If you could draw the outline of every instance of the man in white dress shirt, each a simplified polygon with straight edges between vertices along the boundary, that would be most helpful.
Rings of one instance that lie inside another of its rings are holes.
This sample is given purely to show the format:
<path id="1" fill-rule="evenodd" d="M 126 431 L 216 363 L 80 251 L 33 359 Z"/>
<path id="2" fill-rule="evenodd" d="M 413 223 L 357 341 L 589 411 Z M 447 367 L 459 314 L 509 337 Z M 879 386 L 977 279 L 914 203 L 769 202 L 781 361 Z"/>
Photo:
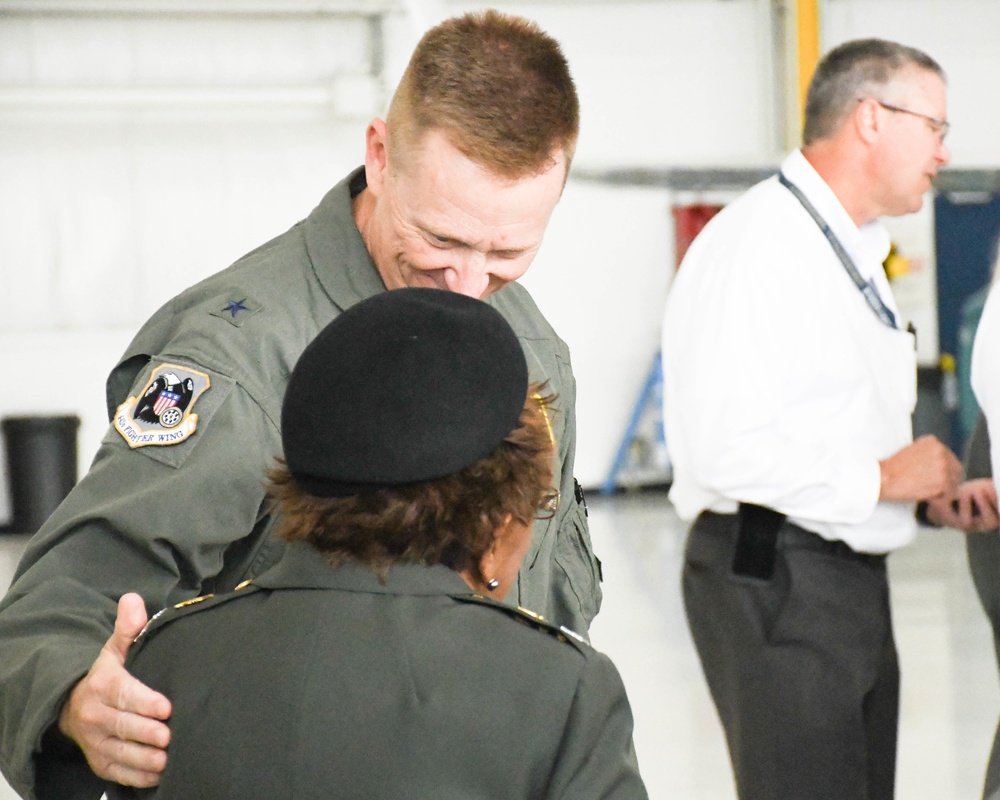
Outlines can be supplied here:
<path id="1" fill-rule="evenodd" d="M 885 555 L 915 538 L 914 503 L 929 499 L 940 517 L 956 497 L 962 465 L 935 437 L 912 438 L 911 417 L 916 398 L 915 336 L 902 325 L 882 265 L 891 243 L 877 217 L 917 212 L 939 168 L 948 162 L 945 78 L 940 66 L 923 52 L 882 40 L 857 40 L 834 48 L 819 64 L 809 89 L 802 147 L 783 160 L 780 175 L 761 182 L 718 214 L 692 244 L 672 285 L 665 316 L 663 349 L 666 438 L 675 475 L 670 497 L 682 517 L 692 519 L 683 574 L 686 613 L 708 684 L 724 725 L 740 800 L 882 800 L 893 797 L 900 674 L 891 625 Z"/>

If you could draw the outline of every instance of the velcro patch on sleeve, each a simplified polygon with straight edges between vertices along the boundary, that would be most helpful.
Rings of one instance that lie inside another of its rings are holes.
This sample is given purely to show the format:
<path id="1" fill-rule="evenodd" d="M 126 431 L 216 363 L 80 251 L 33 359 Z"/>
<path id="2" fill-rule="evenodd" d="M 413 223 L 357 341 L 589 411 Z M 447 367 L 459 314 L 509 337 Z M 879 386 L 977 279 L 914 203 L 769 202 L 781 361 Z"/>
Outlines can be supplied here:
<path id="1" fill-rule="evenodd" d="M 211 381 L 208 374 L 175 364 L 163 363 L 153 369 L 149 380 L 141 392 L 129 398 L 117 408 L 113 422 L 115 427 L 131 448 L 176 445 L 189 439 L 197 430 L 198 416 L 194 411 L 196 403 L 201 396 L 210 389 Z"/>

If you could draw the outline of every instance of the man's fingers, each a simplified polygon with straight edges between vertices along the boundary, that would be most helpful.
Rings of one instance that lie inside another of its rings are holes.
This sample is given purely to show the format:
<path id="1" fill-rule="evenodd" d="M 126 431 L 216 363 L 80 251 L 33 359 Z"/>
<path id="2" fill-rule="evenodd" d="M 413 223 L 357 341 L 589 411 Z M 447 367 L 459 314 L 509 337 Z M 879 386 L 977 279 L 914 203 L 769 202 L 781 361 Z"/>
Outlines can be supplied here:
<path id="1" fill-rule="evenodd" d="M 92 769 L 100 777 L 139 787 L 155 786 L 167 760 L 165 751 L 170 739 L 169 727 L 162 721 L 170 718 L 171 705 L 166 697 L 143 684 L 124 668 L 125 659 L 135 637 L 146 623 L 146 611 L 141 596 L 128 594 L 121 598 L 114 630 L 87 675 L 74 687 L 60 712 L 58 724 L 60 731 L 79 745 Z"/>
<path id="2" fill-rule="evenodd" d="M 166 767 L 167 757 L 163 750 L 117 739 L 106 739 L 98 749 L 98 754 L 92 763 L 96 772 L 120 784 L 141 787 L 157 786 L 162 771 Z"/>
<path id="3" fill-rule="evenodd" d="M 933 525 L 944 527 L 959 527 L 960 521 L 959 515 L 960 506 L 957 498 L 953 499 L 947 496 L 929 498 L 926 515 Z"/>
<path id="4" fill-rule="evenodd" d="M 931 435 L 925 435 L 916 440 L 917 450 L 940 475 L 945 483 L 944 491 L 953 490 L 959 485 L 962 475 L 962 466 L 960 461 L 950 449 L 938 439 Z"/>
<path id="5" fill-rule="evenodd" d="M 124 786 L 128 786 L 140 788 L 152 788 L 159 784 L 161 776 L 160 773 L 131 770 L 115 765 L 109 772 L 107 778 L 113 782 Z"/>
<path id="6" fill-rule="evenodd" d="M 138 594 L 132 593 L 127 593 L 120 598 L 118 605 L 118 613 L 113 634 L 106 644 L 105 649 L 110 651 L 123 664 L 131 644 L 147 622 L 147 615 L 144 602 Z"/>
<path id="7" fill-rule="evenodd" d="M 994 503 L 985 503 L 981 505 L 980 522 L 984 530 L 992 530 L 996 528 L 1000 525 L 1000 514 L 994 499 Z"/>
<path id="8" fill-rule="evenodd" d="M 990 481 L 990 486 L 971 495 L 971 499 L 979 513 L 974 515 L 974 531 L 983 532 L 996 529 L 1000 523 L 1000 516 L 998 516 L 997 499 L 995 490 Z"/>
<path id="9" fill-rule="evenodd" d="M 998 505 L 996 486 L 991 478 L 983 478 L 970 481 L 965 484 L 969 489 L 970 493 L 980 508 L 982 513 L 989 514 L 996 514 Z"/>
<path id="10" fill-rule="evenodd" d="M 948 451 L 951 463 L 950 475 L 951 481 L 954 486 L 958 486 L 961 482 L 963 474 L 963 468 L 961 463 L 954 454 Z"/>
<path id="11" fill-rule="evenodd" d="M 171 709 L 169 701 L 161 694 L 147 687 L 128 673 L 124 664 L 129 648 L 148 621 L 144 601 L 137 593 L 127 593 L 120 598 L 114 632 L 107 642 L 90 676 L 97 691 L 101 694 L 108 705 L 119 710 L 162 720 L 170 717 Z"/>
<path id="12" fill-rule="evenodd" d="M 81 708 L 75 720 L 85 734 L 84 741 L 89 741 L 96 752 L 105 753 L 107 748 L 116 742 L 129 743 L 161 749 L 168 747 L 170 739 L 170 728 L 163 722 L 138 713 L 122 711 L 101 703 L 86 703 Z M 88 748 L 77 739 L 86 753 Z"/>
<path id="13" fill-rule="evenodd" d="M 126 671 L 123 666 L 119 681 L 115 707 L 121 711 L 155 720 L 167 720 L 171 713 L 171 706 L 169 700 L 163 695 L 148 687 Z"/>
<path id="14" fill-rule="evenodd" d="M 969 533 L 988 531 L 996 528 L 999 522 L 996 487 L 992 479 L 974 479 L 961 484 L 956 495 L 947 494 L 928 499 L 928 519 L 938 525 L 960 529 Z"/>
<path id="15" fill-rule="evenodd" d="M 890 501 L 910 501 L 954 495 L 961 477 L 961 464 L 952 452 L 934 436 L 929 435 L 921 437 L 886 459 L 879 462 L 881 476 L 880 499 Z"/>
<path id="16" fill-rule="evenodd" d="M 972 498 L 967 496 L 961 496 L 958 500 L 958 520 L 955 526 L 963 530 L 969 530 L 975 523 Z"/>
<path id="17" fill-rule="evenodd" d="M 130 674 L 111 651 L 115 646 L 110 638 L 108 643 L 89 673 L 79 687 L 80 691 L 87 693 L 79 699 L 95 702 L 113 711 L 127 712 L 161 720 L 168 719 L 172 710 L 169 701 L 165 696 L 146 686 Z"/>
<path id="18" fill-rule="evenodd" d="M 170 739 L 170 729 L 165 723 L 141 714 L 123 712 L 119 711 L 115 713 L 114 725 L 115 735 L 121 740 L 155 748 L 164 749 L 168 746 Z"/>

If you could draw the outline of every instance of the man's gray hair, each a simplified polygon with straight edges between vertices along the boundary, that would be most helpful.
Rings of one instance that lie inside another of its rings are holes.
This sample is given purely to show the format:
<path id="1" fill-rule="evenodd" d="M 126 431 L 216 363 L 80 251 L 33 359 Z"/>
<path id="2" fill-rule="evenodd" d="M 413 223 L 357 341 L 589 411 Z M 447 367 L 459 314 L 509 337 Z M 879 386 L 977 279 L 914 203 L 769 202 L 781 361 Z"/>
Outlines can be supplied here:
<path id="1" fill-rule="evenodd" d="M 891 82 L 901 70 L 911 66 L 933 73 L 945 81 L 945 73 L 939 64 L 923 51 L 894 42 L 874 38 L 852 40 L 839 45 L 827 53 L 817 66 L 807 93 L 803 139 L 805 145 L 833 135 L 845 117 L 861 99 L 871 96 L 878 98 L 879 90 Z"/>

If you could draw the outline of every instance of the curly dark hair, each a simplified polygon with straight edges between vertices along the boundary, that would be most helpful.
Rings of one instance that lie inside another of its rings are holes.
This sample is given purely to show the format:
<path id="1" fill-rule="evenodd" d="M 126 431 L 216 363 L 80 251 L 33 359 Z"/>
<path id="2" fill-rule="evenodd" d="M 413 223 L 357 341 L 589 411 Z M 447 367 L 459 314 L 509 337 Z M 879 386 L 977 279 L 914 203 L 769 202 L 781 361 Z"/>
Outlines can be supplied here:
<path id="1" fill-rule="evenodd" d="M 540 385 L 531 386 L 517 427 L 492 454 L 446 477 L 414 484 L 371 490 L 347 497 L 324 498 L 311 495 L 298 485 L 282 461 L 269 474 L 268 495 L 281 517 L 279 536 L 287 541 L 305 541 L 318 548 L 335 567 L 348 558 L 369 567 L 385 578 L 392 563 L 443 564 L 457 571 L 469 571 L 480 577 L 479 562 L 492 543 L 494 531 L 503 525 L 508 514 L 518 523 L 530 525 L 544 493 L 551 487 L 554 444 L 548 409 L 555 396 L 542 396 Z"/>

